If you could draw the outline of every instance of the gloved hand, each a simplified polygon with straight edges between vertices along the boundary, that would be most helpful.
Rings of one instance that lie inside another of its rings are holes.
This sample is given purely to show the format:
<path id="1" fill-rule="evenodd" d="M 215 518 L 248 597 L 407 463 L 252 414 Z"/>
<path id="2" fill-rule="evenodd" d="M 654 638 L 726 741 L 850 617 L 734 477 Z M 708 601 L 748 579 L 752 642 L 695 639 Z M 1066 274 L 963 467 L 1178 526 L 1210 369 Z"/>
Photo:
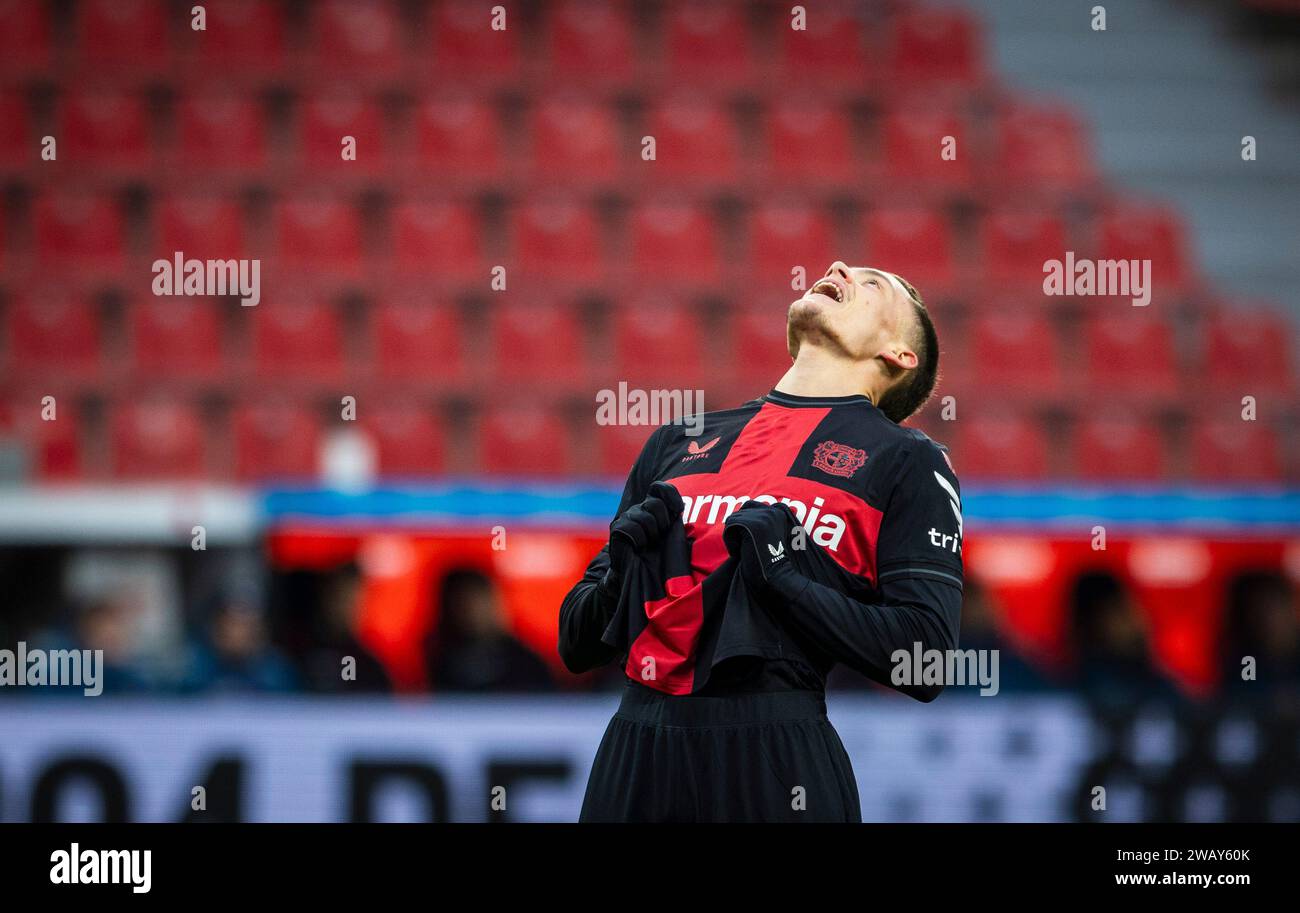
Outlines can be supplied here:
<path id="1" fill-rule="evenodd" d="M 746 502 L 727 519 L 724 528 L 724 540 L 728 553 L 739 560 L 739 570 L 751 592 L 760 593 L 770 587 L 776 580 L 800 573 L 792 566 L 790 554 L 794 546 L 794 532 L 799 523 L 793 512 L 784 504 L 769 505 L 752 500 Z M 799 542 L 807 542 L 801 537 Z"/>
<path id="2" fill-rule="evenodd" d="M 611 523 L 609 545 L 610 567 L 600 585 L 603 594 L 616 598 L 625 573 L 633 555 L 658 544 L 674 523 L 679 522 L 685 504 L 675 488 L 666 482 L 656 481 L 649 487 L 647 496 L 641 503 L 630 508 Z"/>

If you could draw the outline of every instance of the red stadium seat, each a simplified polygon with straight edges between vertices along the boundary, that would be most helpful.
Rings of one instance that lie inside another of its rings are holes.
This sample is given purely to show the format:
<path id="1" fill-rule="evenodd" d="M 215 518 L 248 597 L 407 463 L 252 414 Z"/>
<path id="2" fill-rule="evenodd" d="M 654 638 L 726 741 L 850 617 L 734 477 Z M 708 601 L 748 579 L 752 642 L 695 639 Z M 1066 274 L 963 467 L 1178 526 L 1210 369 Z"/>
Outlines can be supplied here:
<path id="1" fill-rule="evenodd" d="M 1008 415 L 964 417 L 953 424 L 952 461 L 960 468 L 962 481 L 1028 481 L 1045 479 L 1049 474 L 1047 443 L 1044 430 L 1025 415 Z"/>
<path id="2" fill-rule="evenodd" d="M 981 385 L 1025 394 L 1039 394 L 1056 390 L 1060 383 L 1060 357 L 1055 331 L 1048 319 L 1042 315 L 1021 313 L 984 314 L 973 321 L 970 332 L 970 364 L 978 367 L 978 379 Z"/>
<path id="3" fill-rule="evenodd" d="M 700 101 L 674 101 L 655 107 L 647 115 L 647 133 L 656 138 L 656 160 L 639 163 L 655 177 L 694 183 L 708 182 L 721 183 L 735 178 L 740 168 L 739 139 L 734 119 L 726 106 Z"/>
<path id="4" fill-rule="evenodd" d="M 0 92 L 0 170 L 19 167 L 39 161 L 39 148 L 31 133 L 31 124 L 25 95 L 12 89 Z"/>
<path id="5" fill-rule="evenodd" d="M 135 371 L 143 376 L 156 377 L 212 378 L 220 375 L 223 369 L 222 334 L 218 302 L 207 299 L 179 299 L 148 296 L 131 303 L 128 316 L 131 359 Z"/>
<path id="6" fill-rule="evenodd" d="M 749 256 L 744 268 L 748 274 L 758 277 L 766 284 L 784 281 L 787 289 L 795 277 L 792 271 L 797 267 L 802 268 L 804 281 L 801 290 L 792 289 L 791 302 L 825 273 L 837 256 L 833 227 L 828 213 L 814 207 L 797 203 L 773 203 L 757 208 L 749 221 Z"/>
<path id="7" fill-rule="evenodd" d="M 1171 325 L 1167 322 L 1136 308 L 1122 313 L 1091 318 L 1086 327 L 1087 383 L 1092 389 L 1124 393 L 1131 397 L 1173 395 L 1180 387 Z"/>
<path id="8" fill-rule="evenodd" d="M 1072 189 L 1081 187 L 1093 179 L 1094 173 L 1087 133 L 1072 109 L 1063 105 L 1020 105 L 1002 114 L 998 122 L 998 150 L 994 162 L 994 177 L 1019 189 L 1036 186 L 1052 189 Z"/>
<path id="9" fill-rule="evenodd" d="M 371 358 L 378 373 L 385 378 L 396 380 L 420 380 L 431 386 L 454 384 L 463 380 L 465 365 L 460 314 L 451 304 L 430 302 L 424 299 L 411 298 L 380 302 L 370 309 L 371 331 Z"/>
<path id="10" fill-rule="evenodd" d="M 240 95 L 189 95 L 183 97 L 178 106 L 178 129 L 179 141 L 176 153 L 178 164 L 186 170 L 197 169 L 216 171 L 259 171 L 267 162 L 267 131 L 262 109 L 252 97 Z"/>
<path id="11" fill-rule="evenodd" d="M 1102 218 L 1098 259 L 1127 259 L 1150 260 L 1152 277 L 1155 282 L 1182 285 L 1192 278 L 1181 222 L 1173 212 L 1161 206 L 1136 204 L 1116 204 Z"/>
<path id="12" fill-rule="evenodd" d="M 303 106 L 299 137 L 299 160 L 311 171 L 339 175 L 382 171 L 386 164 L 386 134 L 378 106 L 372 99 L 348 93 L 313 97 Z M 355 160 L 343 159 L 343 138 L 348 136 L 355 140 Z"/>
<path id="13" fill-rule="evenodd" d="M 888 180 L 909 182 L 922 188 L 937 189 L 968 189 L 973 186 L 977 152 L 971 142 L 966 122 L 959 113 L 907 105 L 890 110 L 883 119 L 883 167 Z M 952 157 L 944 158 L 946 137 L 953 137 Z"/>
<path id="14" fill-rule="evenodd" d="M 160 71 L 166 66 L 168 51 L 167 5 L 161 0 L 83 0 L 77 6 L 77 42 L 79 58 L 97 69 L 107 66 L 144 71 Z"/>
<path id="15" fill-rule="evenodd" d="M 609 0 L 566 0 L 551 7 L 547 22 L 545 53 L 550 74 L 562 80 L 588 86 L 597 81 L 607 84 L 626 84 L 635 74 L 635 49 L 631 19 L 626 4 Z"/>
<path id="16" fill-rule="evenodd" d="M 120 403 L 113 409 L 110 421 L 110 437 L 112 449 L 112 472 L 115 477 L 139 480 L 199 479 L 206 475 L 206 456 L 208 449 L 203 420 L 193 407 L 184 402 L 165 400 L 152 400 L 142 403 Z"/>
<path id="17" fill-rule="evenodd" d="M 626 379 L 630 384 L 674 389 L 696 386 L 702 382 L 704 361 L 701 346 L 704 335 L 699 316 L 696 310 L 678 301 L 651 294 L 620 305 L 613 314 L 613 363 L 619 379 Z"/>
<path id="18" fill-rule="evenodd" d="M 61 156 L 83 168 L 118 167 L 144 169 L 149 165 L 152 154 L 149 118 L 144 101 L 140 96 L 121 93 L 76 92 L 66 95 L 60 110 L 59 134 L 62 138 Z"/>
<path id="19" fill-rule="evenodd" d="M 69 266 L 86 271 L 118 270 L 123 265 L 125 250 L 125 232 L 121 210 L 113 199 L 103 196 L 84 196 L 60 192 L 39 197 L 35 203 L 35 230 L 37 255 L 44 267 Z"/>
<path id="20" fill-rule="evenodd" d="M 421 104 L 416 116 L 416 144 L 417 166 L 422 173 L 456 176 L 497 177 L 503 166 L 503 156 L 496 112 L 487 102 L 469 99 L 440 98 Z"/>
<path id="21" fill-rule="evenodd" d="M 1235 309 L 1215 315 L 1206 328 L 1204 354 L 1208 382 L 1213 389 L 1239 390 L 1244 395 L 1256 390 L 1282 391 L 1295 387 L 1290 347 L 1293 329 L 1281 315 L 1260 310 Z"/>
<path id="22" fill-rule="evenodd" d="M 358 213 L 350 204 L 336 200 L 318 199 L 283 200 L 277 207 L 278 265 L 285 269 L 342 276 L 354 276 L 359 274 L 362 262 L 361 226 Z"/>
<path id="23" fill-rule="evenodd" d="M 1257 421 L 1228 420 L 1224 421 L 1204 420 L 1195 424 L 1192 434 L 1192 471 L 1195 479 L 1204 482 L 1239 483 L 1267 483 L 1279 481 L 1282 475 L 1282 464 L 1279 443 L 1274 429 Z"/>
<path id="24" fill-rule="evenodd" d="M 283 66 L 286 45 L 283 5 L 275 0 L 222 0 L 221 4 L 207 4 L 205 30 L 187 32 L 197 49 L 197 58 L 205 69 L 216 72 L 227 72 L 235 67 L 242 72 L 276 72 Z"/>
<path id="25" fill-rule="evenodd" d="M 732 333 L 731 358 L 731 371 L 738 385 L 753 387 L 741 395 L 756 396 L 770 389 L 791 364 L 787 346 L 784 315 L 780 311 L 740 306 L 732 309 L 728 324 Z"/>
<path id="26" fill-rule="evenodd" d="M 47 66 L 51 62 L 52 36 L 50 9 L 49 4 L 32 2 L 28 0 L 0 0 L 0 70 L 11 70 L 24 73 Z"/>
<path id="27" fill-rule="evenodd" d="M 183 252 L 187 258 L 208 259 L 243 258 L 246 250 L 243 219 L 239 205 L 231 199 L 222 197 L 170 197 L 160 204 L 159 225 L 160 256 L 169 260 L 174 252 Z"/>
<path id="28" fill-rule="evenodd" d="M 492 376 L 508 384 L 524 382 L 546 384 L 552 386 L 581 383 L 588 373 L 585 358 L 583 329 L 573 306 L 559 301 L 531 301 L 527 303 L 501 305 L 494 308 L 491 319 Z"/>
<path id="29" fill-rule="evenodd" d="M 433 64 L 435 72 L 444 80 L 462 83 L 468 80 L 493 82 L 515 78 L 520 70 L 518 38 L 521 28 L 519 21 L 507 19 L 505 28 L 494 30 L 492 6 L 470 0 L 448 0 L 436 6 L 430 26 L 433 38 Z M 511 9 L 509 16 L 519 16 L 518 9 Z"/>
<path id="30" fill-rule="evenodd" d="M 775 179 L 805 184 L 812 183 L 853 186 L 864 178 L 859 156 L 852 147 L 849 113 L 842 108 L 816 103 L 785 102 L 772 109 L 767 123 L 768 145 L 768 168 Z"/>
<path id="31" fill-rule="evenodd" d="M 666 57 L 669 74 L 672 78 L 686 82 L 709 85 L 725 84 L 734 86 L 751 82 L 756 74 L 750 47 L 748 23 L 744 6 L 725 2 L 677 2 L 668 10 L 665 20 Z"/>
<path id="32" fill-rule="evenodd" d="M 11 301 L 8 307 L 5 333 L 10 363 L 15 372 L 23 376 L 38 376 L 49 378 L 62 375 L 93 376 L 101 366 L 101 323 L 98 308 L 94 302 L 55 291 L 44 291 L 33 297 L 22 296 Z"/>
<path id="33" fill-rule="evenodd" d="M 631 226 L 633 270 L 640 276 L 656 279 L 708 283 L 716 281 L 719 275 L 718 227 L 712 214 L 704 208 L 687 204 L 656 204 L 642 205 L 633 213 Z"/>
<path id="34" fill-rule="evenodd" d="M 318 417 L 306 409 L 286 402 L 244 404 L 236 408 L 232 417 L 236 478 L 245 481 L 275 479 L 308 479 L 318 475 L 321 431 Z"/>
<path id="35" fill-rule="evenodd" d="M 640 455 L 650 435 L 655 429 L 642 425 L 620 424 L 597 425 L 595 433 L 597 445 L 598 474 L 616 480 L 621 485 L 627 477 L 630 468 Z"/>
<path id="36" fill-rule="evenodd" d="M 322 72 L 334 72 L 340 69 L 364 75 L 385 75 L 397 72 L 402 62 L 401 25 L 396 7 L 387 0 L 326 0 L 313 5 L 314 27 L 313 49 L 316 57 L 315 66 Z"/>
<path id="37" fill-rule="evenodd" d="M 359 424 L 375 443 L 380 475 L 389 478 L 413 478 L 441 473 L 445 465 L 445 442 L 440 423 L 432 409 L 408 405 L 373 405 L 359 410 Z"/>
<path id="38" fill-rule="evenodd" d="M 485 472 L 516 477 L 557 476 L 572 471 L 574 459 L 574 450 L 568 427 L 557 413 L 543 408 L 520 406 L 492 408 L 482 415 L 479 440 L 479 456 L 477 464 Z"/>
<path id="39" fill-rule="evenodd" d="M 304 299 L 291 299 L 278 296 L 249 309 L 252 323 L 252 352 L 255 369 L 262 375 L 306 381 L 337 379 L 343 372 L 343 333 L 338 314 L 330 304 Z"/>
<path id="40" fill-rule="evenodd" d="M 552 99 L 539 106 L 533 115 L 532 146 L 532 166 L 534 178 L 549 183 L 559 181 L 593 184 L 613 182 L 621 172 L 620 140 L 613 110 L 607 106 L 575 100 Z"/>
<path id="41" fill-rule="evenodd" d="M 0 401 L 0 442 L 9 439 L 16 440 L 24 453 L 28 473 L 33 477 L 48 481 L 64 481 L 78 477 L 82 470 L 81 430 L 84 424 L 78 420 L 76 405 L 67 396 L 56 399 L 54 418 L 47 421 L 43 394 Z"/>
<path id="42" fill-rule="evenodd" d="M 1065 221 L 1061 216 L 1048 211 L 1018 210 L 993 211 L 982 224 L 983 255 L 982 260 L 987 278 L 996 283 L 1017 282 L 1041 286 L 1044 279 L 1044 261 L 1063 258 L 1068 246 Z"/>
<path id="43" fill-rule="evenodd" d="M 512 215 L 512 231 L 519 271 L 526 277 L 579 282 L 595 281 L 601 274 L 601 233 L 596 215 L 589 206 L 572 201 L 530 201 L 514 209 Z"/>
<path id="44" fill-rule="evenodd" d="M 1074 444 L 1076 474 L 1082 479 L 1127 482 L 1155 482 L 1164 479 L 1168 472 L 1168 457 L 1163 436 L 1153 421 L 1126 416 L 1088 413 L 1077 428 Z"/>
<path id="45" fill-rule="evenodd" d="M 476 277 L 486 279 L 488 272 L 481 246 L 482 225 L 478 212 L 472 205 L 455 201 L 410 201 L 399 204 L 393 213 L 393 261 L 398 273 L 407 276 L 429 276 L 444 279 L 464 280 Z"/>
<path id="46" fill-rule="evenodd" d="M 870 260 L 869 265 L 901 275 L 918 288 L 924 297 L 933 286 L 947 286 L 955 280 L 952 234 L 948 224 L 938 211 L 918 209 L 881 209 L 871 211 L 866 220 L 867 248 Z"/>
<path id="47" fill-rule="evenodd" d="M 861 90 L 869 70 L 869 61 L 866 53 L 862 23 L 847 7 L 839 8 L 832 4 L 808 5 L 803 29 L 791 29 L 788 11 L 775 20 L 779 79 L 783 85 L 839 86 L 851 90 Z M 834 53 L 827 53 L 827 48 L 834 48 Z"/>
<path id="48" fill-rule="evenodd" d="M 889 65 L 886 70 L 894 81 L 910 89 L 919 84 L 931 86 L 939 83 L 971 88 L 985 76 L 982 41 L 977 22 L 972 14 L 961 9 L 931 7 L 906 9 L 897 15 L 888 54 Z"/>

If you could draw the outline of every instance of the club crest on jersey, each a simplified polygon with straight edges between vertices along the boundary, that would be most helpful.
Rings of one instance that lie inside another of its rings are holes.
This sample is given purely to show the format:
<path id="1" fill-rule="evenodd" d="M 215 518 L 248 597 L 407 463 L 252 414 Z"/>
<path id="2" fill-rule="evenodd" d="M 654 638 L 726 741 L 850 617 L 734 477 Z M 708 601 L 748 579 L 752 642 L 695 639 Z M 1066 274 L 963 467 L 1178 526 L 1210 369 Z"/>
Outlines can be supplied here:
<path id="1" fill-rule="evenodd" d="M 854 448 L 828 440 L 819 444 L 814 453 L 813 467 L 832 475 L 845 478 L 851 478 L 855 472 L 865 464 L 867 457 L 865 450 Z"/>

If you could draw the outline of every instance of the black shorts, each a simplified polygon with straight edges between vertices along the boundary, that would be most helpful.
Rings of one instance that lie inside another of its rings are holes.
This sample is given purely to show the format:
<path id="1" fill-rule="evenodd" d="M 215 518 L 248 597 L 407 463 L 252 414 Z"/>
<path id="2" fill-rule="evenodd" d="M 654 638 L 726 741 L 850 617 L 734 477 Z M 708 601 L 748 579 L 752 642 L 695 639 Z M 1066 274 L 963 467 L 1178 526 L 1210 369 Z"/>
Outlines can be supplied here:
<path id="1" fill-rule="evenodd" d="M 846 751 L 826 716 L 824 694 L 810 691 L 763 692 L 731 696 L 667 695 L 628 680 L 619 709 L 608 726 L 592 767 L 580 819 L 584 822 L 861 822 L 861 812 L 856 783 Z"/>

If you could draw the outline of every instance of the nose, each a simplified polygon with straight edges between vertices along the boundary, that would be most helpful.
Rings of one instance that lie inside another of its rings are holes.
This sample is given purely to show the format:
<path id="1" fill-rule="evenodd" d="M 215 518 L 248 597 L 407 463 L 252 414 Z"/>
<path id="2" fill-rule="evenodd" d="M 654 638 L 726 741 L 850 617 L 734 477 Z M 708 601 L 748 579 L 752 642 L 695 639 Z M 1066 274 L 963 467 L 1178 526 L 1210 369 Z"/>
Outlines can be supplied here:
<path id="1" fill-rule="evenodd" d="M 827 272 L 827 276 L 833 276 L 841 279 L 847 283 L 850 281 L 849 267 L 842 261 L 837 260 L 833 262 Z"/>

